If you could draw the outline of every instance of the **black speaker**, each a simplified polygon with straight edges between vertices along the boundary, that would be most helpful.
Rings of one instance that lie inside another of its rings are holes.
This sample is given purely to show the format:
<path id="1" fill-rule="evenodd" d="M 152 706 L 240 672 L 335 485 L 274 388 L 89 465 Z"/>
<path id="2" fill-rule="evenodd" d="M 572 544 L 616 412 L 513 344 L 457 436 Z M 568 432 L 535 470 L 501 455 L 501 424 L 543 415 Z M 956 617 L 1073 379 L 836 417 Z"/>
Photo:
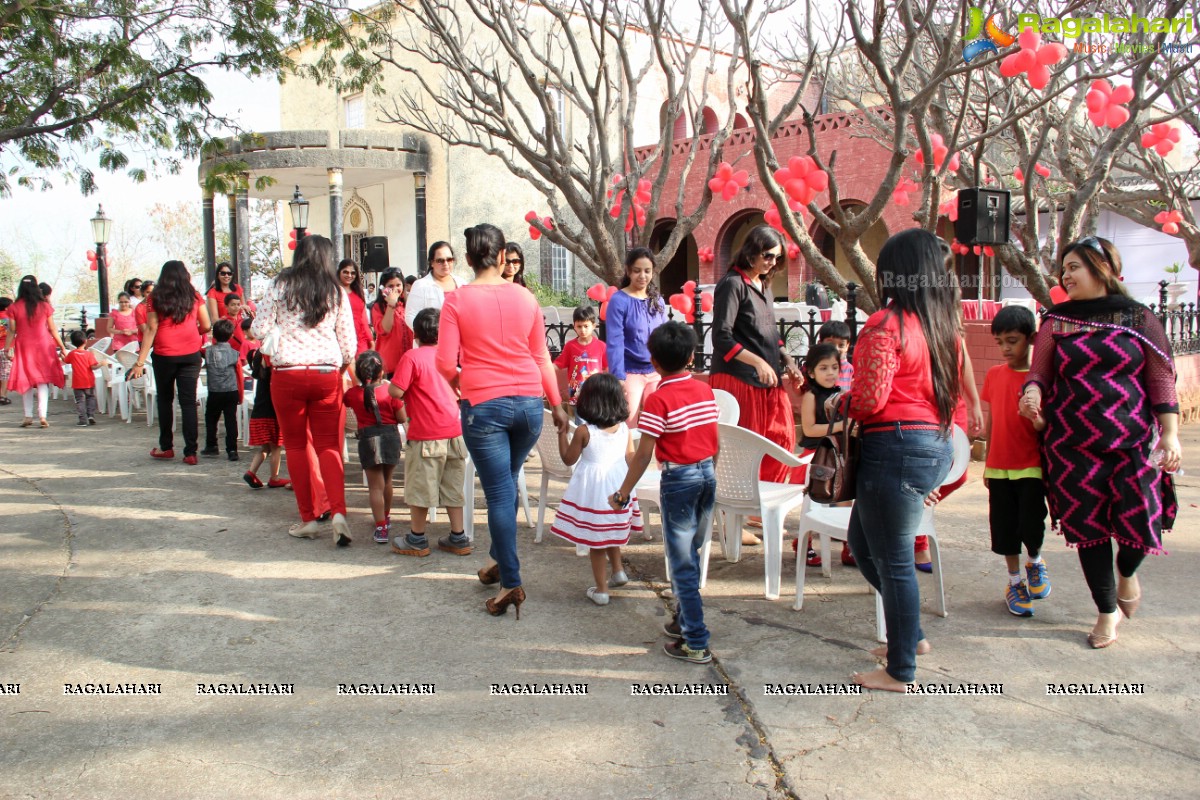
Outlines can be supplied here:
<path id="1" fill-rule="evenodd" d="M 961 243 L 967 245 L 986 245 L 1005 244 L 1009 241 L 1010 203 L 1010 192 L 1006 190 L 987 189 L 976 187 L 959 189 L 957 198 L 958 206 L 958 217 L 955 223 L 955 237 Z"/>
<path id="2" fill-rule="evenodd" d="M 364 237 L 361 241 L 361 269 L 365 272 L 380 272 L 390 266 L 388 247 L 388 240 L 386 236 L 376 236 L 372 237 Z"/>

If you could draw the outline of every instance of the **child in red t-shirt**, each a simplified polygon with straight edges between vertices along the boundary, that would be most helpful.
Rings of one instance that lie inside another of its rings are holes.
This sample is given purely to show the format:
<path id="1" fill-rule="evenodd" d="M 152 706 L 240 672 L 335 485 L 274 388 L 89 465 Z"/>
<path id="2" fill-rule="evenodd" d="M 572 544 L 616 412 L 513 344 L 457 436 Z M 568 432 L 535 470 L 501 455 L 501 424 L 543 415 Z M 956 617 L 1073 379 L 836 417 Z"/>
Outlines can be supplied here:
<path id="1" fill-rule="evenodd" d="M 403 353 L 392 377 L 390 392 L 393 398 L 404 398 L 411 417 L 405 454 L 405 500 L 410 509 L 411 529 L 407 535 L 393 538 L 392 549 L 396 554 L 423 557 L 431 554 L 425 529 L 429 508 L 445 507 L 450 523 L 450 536 L 439 538 L 438 549 L 457 555 L 469 555 L 473 550 L 464 528 L 464 495 L 466 447 L 462 435 L 461 422 L 454 392 L 436 367 L 440 321 L 440 309 L 425 308 L 416 315 L 413 322 L 414 337 L 421 347 Z"/>
<path id="2" fill-rule="evenodd" d="M 655 392 L 646 399 L 638 422 L 642 436 L 620 489 L 609 500 L 612 509 L 620 510 L 629 504 L 634 487 L 653 458 L 657 457 L 661 470 L 660 492 L 664 540 L 677 607 L 674 620 L 662 629 L 673 641 L 663 647 L 667 656 L 703 665 L 712 660 L 699 589 L 701 549 L 711 534 L 716 484 L 714 462 L 718 449 L 718 409 L 712 389 L 689 373 L 698 340 L 692 328 L 680 322 L 667 322 L 654 329 L 647 342 L 652 364 L 662 379 Z"/>
<path id="3" fill-rule="evenodd" d="M 988 450 L 983 480 L 989 491 L 989 515 L 992 551 L 1005 557 L 1008 570 L 1005 604 L 1012 615 L 1026 617 L 1033 616 L 1032 600 L 1046 598 L 1050 593 L 1051 587 L 1040 551 L 1043 544 L 1047 511 L 1038 436 L 1047 424 L 1040 415 L 1032 421 L 1018 414 L 1019 397 L 1030 367 L 1030 344 L 1036 330 L 1032 311 L 1020 306 L 1009 306 L 1000 310 L 992 322 L 991 329 L 1006 363 L 990 368 L 985 378 L 980 398 L 991 407 L 987 430 Z M 1022 545 L 1029 555 L 1025 565 L 1028 583 L 1019 575 Z"/>
<path id="4" fill-rule="evenodd" d="M 393 493 L 393 473 L 399 461 L 401 440 L 398 425 L 406 420 L 403 404 L 389 396 L 388 385 L 382 381 L 384 369 L 382 357 L 376 350 L 365 350 L 355 359 L 355 373 L 362 384 L 353 387 L 346 392 L 343 402 L 354 412 L 357 424 L 358 453 L 368 483 L 369 501 L 375 522 L 374 542 L 387 544 Z"/>
<path id="5" fill-rule="evenodd" d="M 573 326 L 577 335 L 575 339 L 566 343 L 560 355 L 555 359 L 554 364 L 557 368 L 565 370 L 567 375 L 567 394 L 563 404 L 565 410 L 571 413 L 577 402 L 577 394 L 582 384 L 590 375 L 607 370 L 606 344 L 594 336 L 595 328 L 597 324 L 597 313 L 593 306 L 580 306 L 573 311 Z"/>
<path id="6" fill-rule="evenodd" d="M 85 348 L 86 336 L 82 331 L 73 331 L 69 336 L 74 349 L 64 357 L 64 361 L 72 367 L 72 386 L 77 411 L 80 416 L 76 426 L 83 427 L 96 424 L 95 415 L 98 406 L 95 394 L 96 381 L 93 371 L 99 365 L 94 353 Z"/>

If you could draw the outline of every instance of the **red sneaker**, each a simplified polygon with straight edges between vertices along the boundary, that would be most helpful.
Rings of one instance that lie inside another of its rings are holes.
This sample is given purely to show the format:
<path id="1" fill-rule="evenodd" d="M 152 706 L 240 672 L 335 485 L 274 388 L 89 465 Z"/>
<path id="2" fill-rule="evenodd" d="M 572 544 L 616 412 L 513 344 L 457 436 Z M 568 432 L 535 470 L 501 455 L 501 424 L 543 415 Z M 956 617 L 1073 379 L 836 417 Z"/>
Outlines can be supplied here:
<path id="1" fill-rule="evenodd" d="M 151 457 L 159 459 L 174 459 L 174 453 L 173 449 L 164 451 L 160 450 L 157 448 L 153 448 L 150 452 Z"/>
<path id="2" fill-rule="evenodd" d="M 187 465 L 198 465 L 198 459 L 196 455 L 191 455 L 183 457 L 183 463 Z"/>

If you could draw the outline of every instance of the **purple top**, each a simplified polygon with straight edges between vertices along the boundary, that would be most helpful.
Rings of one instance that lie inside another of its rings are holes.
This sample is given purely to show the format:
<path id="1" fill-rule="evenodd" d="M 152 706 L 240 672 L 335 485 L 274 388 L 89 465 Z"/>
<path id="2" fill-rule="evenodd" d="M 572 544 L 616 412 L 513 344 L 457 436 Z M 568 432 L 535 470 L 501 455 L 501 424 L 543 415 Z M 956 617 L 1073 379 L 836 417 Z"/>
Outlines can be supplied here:
<path id="1" fill-rule="evenodd" d="M 634 298 L 623 291 L 617 291 L 608 302 L 605 328 L 607 352 L 608 371 L 620 380 L 625 380 L 627 373 L 644 374 L 654 373 L 647 345 L 650 333 L 668 319 L 660 297 L 655 313 L 651 314 L 647 307 L 649 301 Z"/>

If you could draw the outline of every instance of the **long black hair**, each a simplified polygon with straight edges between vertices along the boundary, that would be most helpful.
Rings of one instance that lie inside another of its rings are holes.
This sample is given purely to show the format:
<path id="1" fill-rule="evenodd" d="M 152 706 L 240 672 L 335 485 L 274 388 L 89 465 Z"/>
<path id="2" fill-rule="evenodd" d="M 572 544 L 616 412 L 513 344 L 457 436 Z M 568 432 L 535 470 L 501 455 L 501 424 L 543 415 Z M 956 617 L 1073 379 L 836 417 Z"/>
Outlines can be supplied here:
<path id="1" fill-rule="evenodd" d="M 884 302 L 890 302 L 889 313 L 910 312 L 918 318 L 927 343 L 940 426 L 946 431 L 950 428 L 961 391 L 960 369 L 961 337 L 961 305 L 958 301 L 958 288 L 955 273 L 946 266 L 944 243 L 934 233 L 918 228 L 912 228 L 893 235 L 884 244 L 879 253 L 876 278 L 879 295 Z M 899 316 L 901 339 L 903 347 L 903 317 Z"/>
<path id="2" fill-rule="evenodd" d="M 477 273 L 485 269 L 498 266 L 500 255 L 504 252 L 506 239 L 502 231 L 496 226 L 486 223 L 480 223 L 464 231 L 466 242 L 466 255 L 469 266 Z"/>
<path id="3" fill-rule="evenodd" d="M 311 329 L 340 306 L 342 289 L 333 272 L 333 244 L 328 238 L 318 235 L 306 235 L 297 246 L 292 266 L 282 271 L 276 281 L 284 306 L 288 311 L 301 312 L 304 324 Z"/>
<path id="4" fill-rule="evenodd" d="M 513 277 L 513 282 L 522 286 L 526 286 L 524 275 L 525 269 L 525 256 L 522 248 L 517 242 L 512 241 L 505 243 L 504 254 L 506 261 L 510 254 L 514 254 L 519 258 L 521 263 L 519 268 Z"/>
<path id="5" fill-rule="evenodd" d="M 405 277 L 400 268 L 394 267 L 388 267 L 380 274 L 377 285 L 376 296 L 373 304 L 378 311 L 383 311 L 386 307 L 386 300 L 383 295 L 383 289 L 389 281 L 395 278 L 399 278 L 404 283 Z M 403 284 L 400 289 L 403 291 Z"/>
<path id="6" fill-rule="evenodd" d="M 176 324 L 182 323 L 191 313 L 196 303 L 196 291 L 191 282 L 191 275 L 182 261 L 169 259 L 163 266 L 153 292 L 151 309 L 161 318 L 170 318 Z"/>
<path id="7" fill-rule="evenodd" d="M 655 260 L 654 254 L 648 247 L 638 246 L 628 251 L 624 262 L 624 274 L 619 285 L 621 289 L 628 287 L 632 283 L 628 272 L 638 260 L 648 259 L 653 267 Z M 665 307 L 661 299 L 661 293 L 655 279 L 655 275 L 652 270 L 652 277 L 647 287 L 646 307 L 650 315 L 665 314 Z"/>
<path id="8" fill-rule="evenodd" d="M 730 269 L 736 268 L 743 272 L 751 271 L 753 259 L 766 252 L 776 247 L 781 247 L 781 252 L 774 265 L 764 277 L 764 284 L 769 289 L 770 283 L 777 272 L 787 267 L 787 250 L 782 236 L 774 229 L 767 225 L 759 225 L 752 229 L 747 235 L 740 249 L 731 262 Z"/>
<path id="9" fill-rule="evenodd" d="M 350 258 L 344 258 L 339 262 L 337 270 L 338 274 L 338 282 L 341 283 L 340 272 L 348 266 L 353 267 L 355 271 L 355 275 L 354 280 L 349 287 L 349 291 L 358 296 L 365 301 L 366 297 L 362 282 L 362 274 L 356 262 Z"/>
<path id="10" fill-rule="evenodd" d="M 381 355 L 376 350 L 366 350 L 359 354 L 355 361 L 355 373 L 362 384 L 363 391 L 364 405 L 374 416 L 377 424 L 382 424 L 382 419 L 375 394 L 374 387 L 379 384 L 382 379 L 384 368 Z"/>
<path id="11" fill-rule="evenodd" d="M 231 273 L 229 292 L 236 292 L 239 287 L 237 280 L 237 273 L 230 262 L 224 261 L 217 264 L 214 273 L 214 283 L 209 287 L 209 291 L 215 288 L 222 293 L 227 293 L 219 287 L 221 287 L 221 282 L 218 274 L 223 267 L 228 268 Z"/>
<path id="12" fill-rule="evenodd" d="M 26 315 L 32 320 L 40 304 L 46 302 L 36 277 L 31 275 L 23 276 L 18 284 L 17 297 L 17 302 L 23 301 L 25 305 Z"/>

